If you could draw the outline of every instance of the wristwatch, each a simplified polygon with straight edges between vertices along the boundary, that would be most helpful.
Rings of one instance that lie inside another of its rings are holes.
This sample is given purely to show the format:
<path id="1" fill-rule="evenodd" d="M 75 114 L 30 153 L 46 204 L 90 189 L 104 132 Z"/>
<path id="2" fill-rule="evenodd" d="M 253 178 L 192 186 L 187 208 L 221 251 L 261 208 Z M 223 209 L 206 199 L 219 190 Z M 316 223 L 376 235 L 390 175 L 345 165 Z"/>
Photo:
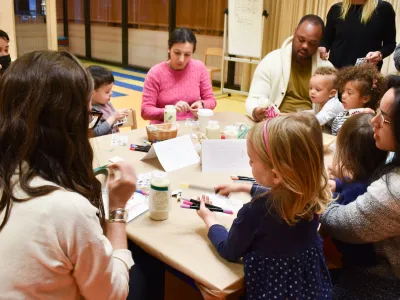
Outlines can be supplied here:
<path id="1" fill-rule="evenodd" d="M 126 223 L 127 217 L 127 211 L 123 208 L 117 208 L 117 209 L 109 211 L 109 217 L 108 222 L 111 223 Z"/>

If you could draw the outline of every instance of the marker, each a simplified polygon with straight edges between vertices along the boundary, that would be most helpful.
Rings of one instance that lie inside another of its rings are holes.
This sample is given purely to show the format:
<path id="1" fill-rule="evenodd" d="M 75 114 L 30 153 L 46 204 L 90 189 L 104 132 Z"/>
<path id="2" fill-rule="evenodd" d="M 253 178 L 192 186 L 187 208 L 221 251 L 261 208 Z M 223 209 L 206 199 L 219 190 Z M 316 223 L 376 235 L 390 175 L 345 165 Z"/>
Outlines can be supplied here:
<path id="1" fill-rule="evenodd" d="M 209 210 L 215 212 L 219 212 L 227 214 L 232 214 L 234 213 L 230 210 L 225 210 L 221 208 L 217 209 L 218 208 L 209 208 Z M 194 209 L 199 210 L 201 206 L 193 205 L 192 206 L 183 204 L 179 207 L 187 209 Z"/>
<path id="2" fill-rule="evenodd" d="M 144 146 L 132 144 L 130 146 L 130 150 L 134 151 L 147 152 L 149 151 L 151 146 Z"/>
<path id="3" fill-rule="evenodd" d="M 138 190 L 135 192 L 141 194 L 145 196 L 149 195 L 150 194 L 146 191 L 142 190 Z"/>
<path id="4" fill-rule="evenodd" d="M 256 182 L 254 178 L 250 177 L 240 176 L 231 176 L 232 181 L 233 180 L 237 180 L 246 181 Z"/>
<path id="5" fill-rule="evenodd" d="M 184 198 L 182 197 L 181 199 L 185 201 L 183 203 L 187 205 L 199 206 L 200 205 L 200 201 L 192 199 Z M 221 207 L 215 206 L 211 204 L 205 203 L 205 206 L 208 208 L 222 209 Z"/>

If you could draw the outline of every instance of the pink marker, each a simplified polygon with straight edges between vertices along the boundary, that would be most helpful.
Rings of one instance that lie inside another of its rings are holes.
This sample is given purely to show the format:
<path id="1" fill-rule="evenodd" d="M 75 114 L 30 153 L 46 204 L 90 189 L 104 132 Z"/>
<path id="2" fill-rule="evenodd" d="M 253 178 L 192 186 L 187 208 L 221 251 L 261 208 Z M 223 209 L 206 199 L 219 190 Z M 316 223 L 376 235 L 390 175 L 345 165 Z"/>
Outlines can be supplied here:
<path id="1" fill-rule="evenodd" d="M 221 208 L 207 208 L 211 211 L 215 212 L 219 212 L 227 214 L 232 214 L 234 213 L 230 210 L 226 210 Z M 198 210 L 201 208 L 197 205 L 191 205 L 183 204 L 179 207 L 187 209 L 194 209 Z"/>

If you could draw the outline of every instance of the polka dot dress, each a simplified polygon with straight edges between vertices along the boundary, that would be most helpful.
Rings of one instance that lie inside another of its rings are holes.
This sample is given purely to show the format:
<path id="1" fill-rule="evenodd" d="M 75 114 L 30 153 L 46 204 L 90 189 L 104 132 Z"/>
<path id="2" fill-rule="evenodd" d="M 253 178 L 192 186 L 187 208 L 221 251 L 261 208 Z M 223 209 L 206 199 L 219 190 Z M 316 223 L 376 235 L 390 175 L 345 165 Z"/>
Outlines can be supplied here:
<path id="1" fill-rule="evenodd" d="M 331 299 L 331 286 L 330 279 L 322 251 L 321 247 L 315 247 L 307 250 L 294 256 L 286 257 L 271 257 L 258 254 L 254 252 L 247 253 L 243 258 L 244 266 L 246 294 L 246 299 L 267 299 L 278 300 L 282 299 L 293 300 L 313 300 Z"/>

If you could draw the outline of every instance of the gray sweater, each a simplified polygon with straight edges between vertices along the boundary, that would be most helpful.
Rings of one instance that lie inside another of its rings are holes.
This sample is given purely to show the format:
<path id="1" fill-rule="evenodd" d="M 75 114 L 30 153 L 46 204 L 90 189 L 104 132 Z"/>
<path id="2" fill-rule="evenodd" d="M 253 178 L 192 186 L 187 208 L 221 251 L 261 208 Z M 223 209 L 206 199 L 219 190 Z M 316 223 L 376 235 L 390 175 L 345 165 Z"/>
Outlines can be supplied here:
<path id="1" fill-rule="evenodd" d="M 344 242 L 356 244 L 373 243 L 378 256 L 381 257 L 390 264 L 391 269 L 398 279 L 400 279 L 400 169 L 396 169 L 373 183 L 369 186 L 366 193 L 360 196 L 353 202 L 347 205 L 340 205 L 334 202 L 332 202 L 320 219 L 325 231 L 333 237 Z M 387 264 L 382 261 L 382 265 Z"/>

